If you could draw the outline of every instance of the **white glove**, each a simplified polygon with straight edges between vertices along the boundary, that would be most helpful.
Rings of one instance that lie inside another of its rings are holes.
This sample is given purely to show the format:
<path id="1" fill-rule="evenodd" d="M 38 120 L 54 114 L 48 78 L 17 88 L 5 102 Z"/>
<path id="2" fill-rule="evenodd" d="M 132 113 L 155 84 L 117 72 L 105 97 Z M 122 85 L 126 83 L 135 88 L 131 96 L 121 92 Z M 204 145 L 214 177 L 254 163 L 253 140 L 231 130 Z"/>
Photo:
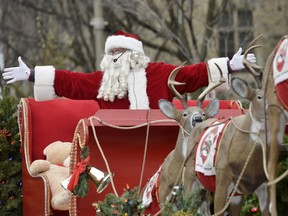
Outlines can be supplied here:
<path id="1" fill-rule="evenodd" d="M 30 75 L 30 70 L 27 66 L 22 60 L 20 56 L 18 58 L 19 66 L 17 67 L 4 68 L 4 72 L 2 75 L 4 80 L 8 80 L 7 84 L 9 84 L 13 83 L 17 81 L 28 80 L 28 79 Z"/>
<path id="2" fill-rule="evenodd" d="M 244 64 L 243 66 L 243 61 L 244 55 L 241 55 L 242 51 L 242 50 L 241 46 L 238 51 L 234 55 L 230 61 L 230 66 L 231 70 L 235 71 L 240 70 L 245 68 Z M 254 53 L 249 53 L 247 56 L 247 60 L 251 62 L 252 63 L 256 63 L 256 58 Z"/>

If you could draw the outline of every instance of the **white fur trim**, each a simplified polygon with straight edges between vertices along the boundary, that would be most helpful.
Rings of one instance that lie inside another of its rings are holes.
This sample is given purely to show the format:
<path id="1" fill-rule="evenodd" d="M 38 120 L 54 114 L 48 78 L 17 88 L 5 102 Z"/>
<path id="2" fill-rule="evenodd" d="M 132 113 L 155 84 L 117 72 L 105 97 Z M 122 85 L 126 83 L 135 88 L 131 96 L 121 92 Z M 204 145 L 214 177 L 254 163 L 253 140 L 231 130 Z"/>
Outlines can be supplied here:
<path id="1" fill-rule="evenodd" d="M 207 61 L 207 65 L 208 73 L 210 73 L 212 82 L 218 82 L 220 78 L 220 73 L 215 63 L 221 68 L 223 75 L 223 76 L 226 80 L 227 81 L 215 89 L 216 91 L 227 90 L 229 89 L 228 76 L 228 61 L 229 59 L 225 57 L 221 57 L 223 58 L 213 58 Z"/>
<path id="2" fill-rule="evenodd" d="M 130 102 L 130 109 L 149 109 L 149 102 L 146 90 L 147 86 L 147 81 L 145 69 L 141 68 L 142 69 L 135 70 L 135 69 L 130 72 L 128 76 L 128 98 Z"/>
<path id="3" fill-rule="evenodd" d="M 115 36 L 109 36 L 106 41 L 105 46 L 105 53 L 108 54 L 111 49 L 118 48 L 124 48 L 144 54 L 144 51 L 142 42 L 136 39 L 131 37 L 127 37 L 122 35 L 119 35 Z"/>
<path id="4" fill-rule="evenodd" d="M 34 92 L 34 96 L 36 101 L 41 101 L 50 100 L 56 97 L 55 91 L 54 89 L 55 69 L 53 66 L 36 66 L 35 69 L 35 77 Z"/>

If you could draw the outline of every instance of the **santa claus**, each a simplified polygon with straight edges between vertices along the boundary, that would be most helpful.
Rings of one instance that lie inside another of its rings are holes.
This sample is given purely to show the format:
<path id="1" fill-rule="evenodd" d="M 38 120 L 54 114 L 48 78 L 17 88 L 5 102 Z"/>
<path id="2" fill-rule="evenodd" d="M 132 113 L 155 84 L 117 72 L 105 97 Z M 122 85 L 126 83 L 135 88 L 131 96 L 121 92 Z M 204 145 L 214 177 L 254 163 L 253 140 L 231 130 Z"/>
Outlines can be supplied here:
<path id="1" fill-rule="evenodd" d="M 57 96 L 67 97 L 73 99 L 96 99 L 101 109 L 158 109 L 158 100 L 161 99 L 172 101 L 173 96 L 168 87 L 167 82 L 169 74 L 178 66 L 161 62 L 150 62 L 150 58 L 145 55 L 142 43 L 136 35 L 127 33 L 123 31 L 117 31 L 115 34 L 108 37 L 105 44 L 105 54 L 101 63 L 101 71 L 97 71 L 89 73 L 82 73 L 56 69 L 52 66 L 37 66 L 32 70 L 22 61 L 21 57 L 18 58 L 19 66 L 4 69 L 3 77 L 7 84 L 22 80 L 28 80 L 34 82 L 34 96 L 37 101 L 49 100 Z M 176 88 L 181 95 L 187 92 L 193 92 L 200 88 L 208 85 L 208 73 L 211 74 L 213 83 L 220 78 L 220 74 L 214 63 L 218 64 L 226 77 L 230 72 L 244 68 L 242 61 L 243 57 L 241 47 L 230 61 L 227 57 L 210 59 L 206 62 L 184 66 L 178 73 L 175 80 L 186 83 L 185 85 Z M 256 62 L 255 54 L 250 53 L 247 57 L 252 63 Z"/>

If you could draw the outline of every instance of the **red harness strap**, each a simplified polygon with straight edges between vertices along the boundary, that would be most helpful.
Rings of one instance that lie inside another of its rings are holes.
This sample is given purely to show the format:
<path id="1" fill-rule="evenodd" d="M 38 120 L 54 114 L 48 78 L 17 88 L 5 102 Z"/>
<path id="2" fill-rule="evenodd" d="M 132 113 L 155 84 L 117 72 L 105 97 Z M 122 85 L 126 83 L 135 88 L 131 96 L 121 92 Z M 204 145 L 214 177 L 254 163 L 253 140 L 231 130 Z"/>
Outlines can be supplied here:
<path id="1" fill-rule="evenodd" d="M 153 188 L 151 192 L 152 198 L 152 203 L 146 208 L 144 213 L 143 216 L 153 215 L 157 213 L 161 208 L 160 209 L 159 195 L 159 191 L 160 179 L 162 168 L 158 171 L 159 173 L 159 174 L 157 178 L 156 184 Z"/>

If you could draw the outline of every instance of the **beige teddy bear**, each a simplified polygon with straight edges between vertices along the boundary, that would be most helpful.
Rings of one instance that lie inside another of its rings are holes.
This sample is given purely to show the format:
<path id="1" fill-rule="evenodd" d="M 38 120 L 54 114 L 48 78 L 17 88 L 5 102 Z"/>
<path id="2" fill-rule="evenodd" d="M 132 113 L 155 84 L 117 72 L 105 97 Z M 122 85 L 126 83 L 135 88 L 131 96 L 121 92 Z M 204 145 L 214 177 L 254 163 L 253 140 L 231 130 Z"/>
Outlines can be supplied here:
<path id="1" fill-rule="evenodd" d="M 61 186 L 60 182 L 68 178 L 69 176 L 69 164 L 70 154 L 72 143 L 66 142 L 57 141 L 50 144 L 43 150 L 43 154 L 46 156 L 46 160 L 41 159 L 33 161 L 30 167 L 30 174 L 37 176 L 42 175 L 46 175 L 48 179 L 52 195 L 51 204 L 52 208 L 58 210 L 69 210 L 69 204 L 70 192 L 66 190 Z"/>

